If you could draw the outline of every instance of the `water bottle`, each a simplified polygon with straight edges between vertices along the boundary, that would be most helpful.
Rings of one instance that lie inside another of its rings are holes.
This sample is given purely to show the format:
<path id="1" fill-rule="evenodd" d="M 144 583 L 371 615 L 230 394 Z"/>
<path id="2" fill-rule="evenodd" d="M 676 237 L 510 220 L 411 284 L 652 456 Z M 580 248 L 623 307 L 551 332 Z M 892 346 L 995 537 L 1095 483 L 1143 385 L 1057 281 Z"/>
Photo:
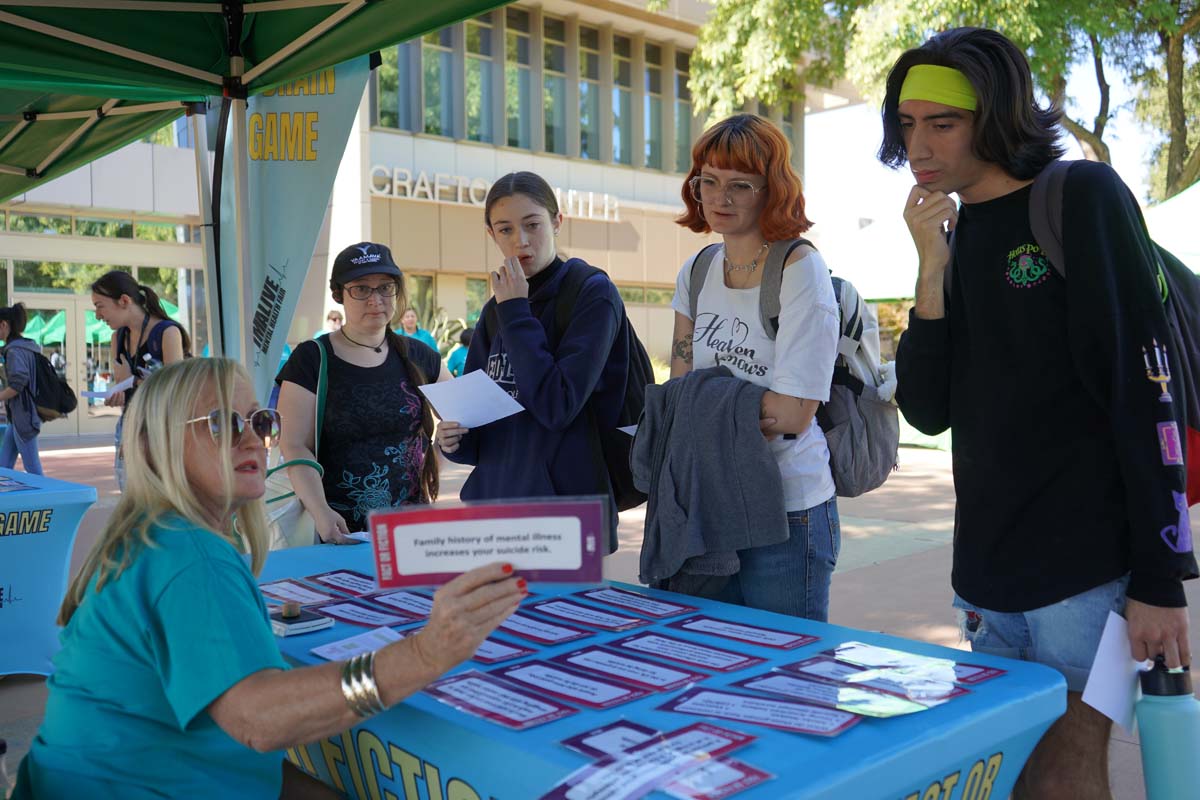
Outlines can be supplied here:
<path id="1" fill-rule="evenodd" d="M 1142 696 L 1136 706 L 1147 800 L 1194 800 L 1200 792 L 1200 702 L 1195 698 L 1188 668 L 1167 670 L 1162 656 L 1158 656 L 1152 669 L 1140 673 Z"/>

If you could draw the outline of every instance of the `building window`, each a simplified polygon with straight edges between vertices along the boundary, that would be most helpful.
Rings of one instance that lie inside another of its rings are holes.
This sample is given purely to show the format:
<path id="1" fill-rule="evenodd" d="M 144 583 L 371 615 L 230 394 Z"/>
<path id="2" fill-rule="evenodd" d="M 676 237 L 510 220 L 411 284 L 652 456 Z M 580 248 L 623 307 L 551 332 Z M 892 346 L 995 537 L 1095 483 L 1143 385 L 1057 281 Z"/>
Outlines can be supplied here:
<path id="1" fill-rule="evenodd" d="M 600 61 L 599 44 L 599 31 L 595 28 L 581 26 L 579 30 L 580 98 L 580 158 L 595 159 L 599 158 Z"/>
<path id="2" fill-rule="evenodd" d="M 613 158 L 616 163 L 632 164 L 632 59 L 632 46 L 631 39 L 617 34 L 614 38 L 613 53 L 613 86 L 612 103 L 613 125 L 612 137 L 613 143 Z"/>
<path id="3" fill-rule="evenodd" d="M 507 127 L 506 142 L 511 147 L 531 148 L 530 120 L 531 116 L 531 54 L 530 17 L 529 12 L 509 7 L 506 11 L 506 56 L 505 69 L 506 95 L 505 99 Z"/>
<path id="4" fill-rule="evenodd" d="M 27 215 L 9 212 L 8 217 L 8 231 L 19 232 L 69 235 L 72 231 L 72 221 L 69 217 Z"/>
<path id="5" fill-rule="evenodd" d="M 466 21 L 466 93 L 465 97 L 466 117 L 466 138 L 473 141 L 494 142 L 492 126 L 492 73 L 493 67 L 492 29 L 490 13 Z"/>
<path id="6" fill-rule="evenodd" d="M 675 68 L 676 95 L 675 108 L 675 142 L 676 146 L 675 163 L 675 171 L 683 173 L 689 172 L 692 166 L 691 152 L 692 142 L 691 128 L 692 106 L 690 90 L 688 86 L 690 71 L 690 55 L 685 52 L 677 52 Z"/>
<path id="7" fill-rule="evenodd" d="M 645 49 L 645 74 L 644 79 L 645 87 L 644 108 L 645 142 L 644 146 L 645 162 L 647 167 L 658 169 L 663 168 L 662 147 L 663 140 L 662 129 L 662 52 L 660 45 L 646 44 Z"/>
<path id="8" fill-rule="evenodd" d="M 490 295 L 488 288 L 488 280 L 479 278 L 466 278 L 466 316 L 465 320 L 469 327 L 473 326 L 478 320 L 483 307 Z"/>
<path id="9" fill-rule="evenodd" d="M 424 102 L 424 133 L 453 137 L 453 102 L 451 28 L 447 27 L 424 35 L 422 42 L 422 59 Z"/>
<path id="10" fill-rule="evenodd" d="M 567 154 L 566 136 L 566 69 L 565 21 L 547 17 L 544 20 L 544 44 L 543 49 L 545 125 L 545 150 L 550 153 Z"/>
<path id="11" fill-rule="evenodd" d="M 8 287 L 8 262 L 4 259 L 0 259 L 0 306 L 9 306 Z"/>
<path id="12" fill-rule="evenodd" d="M 188 243 L 188 226 L 169 223 L 162 223 L 135 221 L 134 226 L 134 238 L 148 241 L 179 243 Z"/>
<path id="13" fill-rule="evenodd" d="M 75 234 L 79 236 L 114 238 L 134 238 L 134 226 L 131 220 L 105 219 L 91 219 L 79 217 L 75 221 Z"/>
<path id="14" fill-rule="evenodd" d="M 413 130 L 412 112 L 412 83 L 409 66 L 409 46 L 405 44 L 383 50 L 381 63 L 375 72 L 377 91 L 378 125 L 385 127 L 407 130 Z"/>

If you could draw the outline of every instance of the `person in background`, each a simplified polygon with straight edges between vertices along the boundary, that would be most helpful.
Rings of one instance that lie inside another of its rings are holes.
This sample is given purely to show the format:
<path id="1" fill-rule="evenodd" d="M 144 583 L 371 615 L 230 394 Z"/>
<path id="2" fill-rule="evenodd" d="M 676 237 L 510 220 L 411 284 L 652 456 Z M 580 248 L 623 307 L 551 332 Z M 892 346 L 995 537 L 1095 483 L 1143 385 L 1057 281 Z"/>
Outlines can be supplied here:
<path id="1" fill-rule="evenodd" d="M 325 320 L 325 326 L 314 334 L 312 338 L 316 338 L 338 330 L 343 326 L 343 314 L 337 309 L 331 309 L 328 313 Z"/>
<path id="2" fill-rule="evenodd" d="M 401 323 L 400 328 L 397 332 L 407 337 L 414 338 L 422 342 L 434 350 L 438 350 L 437 342 L 429 331 L 419 326 L 416 310 L 410 307 L 405 310 L 401 318 Z"/>
<path id="3" fill-rule="evenodd" d="M 34 395 L 36 388 L 36 356 L 42 352 L 41 345 L 23 335 L 27 321 L 27 311 L 21 302 L 12 306 L 0 308 L 0 339 L 5 343 L 3 351 L 7 384 L 0 392 L 0 401 L 5 403 L 7 426 L 0 444 L 0 468 L 13 469 L 19 454 L 25 471 L 32 474 L 43 475 L 38 448 L 38 437 L 43 423 L 36 410 Z"/>
<path id="4" fill-rule="evenodd" d="M 615 415 L 623 399 L 630 358 L 627 342 L 619 336 L 625 308 L 616 287 L 602 271 L 584 277 L 566 330 L 556 330 L 556 295 L 570 271 L 589 269 L 579 258 L 564 262 L 558 253 L 556 238 L 563 220 L 554 192 L 543 178 L 529 171 L 502 176 L 491 188 L 485 200 L 485 226 L 505 260 L 490 274 L 494 295 L 485 305 L 469 347 L 464 372 L 482 369 L 523 407 L 523 411 L 475 429 L 466 429 L 454 420 L 443 420 L 438 428 L 438 445 L 451 461 L 474 466 L 460 493 L 462 500 L 478 500 L 609 494 L 609 553 L 616 549 L 617 508 L 606 474 L 599 479 L 592 440 L 599 425 L 615 426 Z"/>
<path id="5" fill-rule="evenodd" d="M 430 444 L 434 429 L 431 408 L 417 386 L 451 378 L 437 352 L 416 339 L 402 337 L 388 328 L 397 304 L 404 303 L 403 277 L 386 245 L 365 242 L 348 247 L 336 256 L 330 282 L 331 298 L 344 307 L 345 322 L 338 331 L 299 344 L 276 378 L 279 389 L 278 408 L 290 422 L 280 442 L 283 460 L 314 459 L 324 470 L 323 477 L 310 466 L 288 466 L 288 475 L 322 542 L 342 544 L 355 542 L 345 534 L 366 530 L 368 513 L 376 508 L 434 501 L 438 490 L 438 463 Z M 328 376 L 326 401 L 318 445 L 314 425 L 321 354 L 318 348 L 325 349 Z"/>
<path id="6" fill-rule="evenodd" d="M 777 335 L 773 338 L 764 330 L 758 305 L 763 266 L 771 243 L 796 239 L 810 227 L 800 179 L 790 165 L 790 144 L 779 128 L 755 114 L 737 114 L 710 127 L 692 148 L 692 169 L 681 190 L 686 212 L 676 223 L 695 232 L 721 234 L 723 244 L 710 261 L 693 320 L 689 294 L 695 255 L 680 270 L 672 306 L 675 320 L 670 364 L 672 379 L 709 367 L 726 366 L 735 377 L 767 388 L 761 402 L 762 425 L 782 479 L 782 509 L 786 514 L 788 538 L 778 543 L 737 550 L 735 562 L 708 554 L 687 559 L 668 585 L 672 590 L 826 622 L 831 579 L 840 549 L 840 524 L 826 438 L 815 416 L 819 403 L 828 401 L 839 336 L 839 311 L 828 269 L 820 254 L 807 244 L 795 244 L 783 266 Z"/>
<path id="7" fill-rule="evenodd" d="M 153 373 L 141 387 L 126 413 L 127 488 L 66 595 L 59 614 L 62 648 L 54 657 L 45 717 L 17 776 L 14 798 L 279 798 L 304 781 L 281 751 L 332 736 L 405 699 L 471 656 L 486 636 L 516 608 L 527 591 L 509 564 L 495 563 L 464 573 L 437 590 L 428 624 L 417 634 L 351 660 L 291 669 L 282 657 L 255 579 L 266 559 L 269 538 L 264 495 L 267 444 L 280 434 L 281 418 L 275 410 L 257 406 L 247 371 L 231 359 L 211 358 L 178 362 Z"/>
<path id="8" fill-rule="evenodd" d="M 914 180 L 903 213 L 919 258 L 914 307 L 897 352 L 898 405 L 911 425 L 930 436 L 951 430 L 956 505 L 951 582 L 964 636 L 975 651 L 1042 663 L 1062 673 L 1067 683 L 1067 710 L 1043 736 L 1018 778 L 1013 798 L 1109 800 L 1109 719 L 1081 699 L 1110 614 L 1124 612 L 1133 660 L 1163 656 L 1171 669 L 1191 662 L 1184 580 L 1197 577 L 1186 499 L 1186 477 L 1176 420 L 1179 414 L 1150 369 L 1171 337 L 1156 274 L 1156 254 L 1132 194 L 1108 164 L 1079 160 L 1065 176 L 1060 221 L 1066 278 L 1056 271 L 1034 232 L 1031 217 L 1033 184 L 1062 154 L 1059 107 L 1039 104 L 1025 52 L 998 32 L 977 28 L 947 30 L 901 55 L 888 76 L 882 108 L 883 138 L 878 157 L 886 166 L 910 168 Z"/>
<path id="9" fill-rule="evenodd" d="M 459 333 L 459 343 L 450 353 L 447 360 L 447 366 L 450 372 L 453 377 L 460 377 L 464 371 L 468 351 L 474 332 L 474 328 L 466 328 Z"/>
<path id="10" fill-rule="evenodd" d="M 105 405 L 124 407 L 131 401 L 138 386 L 155 369 L 191 356 L 191 343 L 187 332 L 182 325 L 169 318 L 156 293 L 150 286 L 138 284 L 130 273 L 114 270 L 103 275 L 91 285 L 92 299 L 97 319 L 106 323 L 114 332 L 112 342 L 114 384 L 133 378 L 133 386 L 108 398 Z M 116 449 L 114 467 L 119 487 L 124 487 L 124 464 L 121 444 L 124 410 L 118 422 L 114 434 Z"/>

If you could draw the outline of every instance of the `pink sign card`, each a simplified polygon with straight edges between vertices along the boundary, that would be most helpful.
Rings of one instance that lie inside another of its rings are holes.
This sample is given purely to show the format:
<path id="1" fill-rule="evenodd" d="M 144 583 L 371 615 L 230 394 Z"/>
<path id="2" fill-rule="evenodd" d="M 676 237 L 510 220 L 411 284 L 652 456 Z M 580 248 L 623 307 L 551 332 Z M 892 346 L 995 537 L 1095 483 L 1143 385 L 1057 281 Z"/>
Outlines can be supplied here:
<path id="1" fill-rule="evenodd" d="M 577 709 L 547 698 L 530 693 L 488 674 L 477 671 L 468 671 L 445 678 L 428 685 L 423 691 L 461 711 L 514 730 L 524 730 L 578 713 Z"/>
<path id="2" fill-rule="evenodd" d="M 698 668 L 720 672 L 730 672 L 763 664 L 766 660 L 760 657 L 747 655 L 653 632 L 640 632 L 606 643 L 610 647 L 625 651 L 633 651 Z"/>
<path id="3" fill-rule="evenodd" d="M 774 778 L 772 774 L 734 758 L 725 757 L 707 761 L 697 769 L 682 776 L 664 788 L 666 793 L 682 800 L 723 800 Z"/>
<path id="4" fill-rule="evenodd" d="M 369 627 L 387 627 L 412 623 L 413 619 L 409 616 L 394 614 L 358 601 L 346 599 L 341 599 L 313 606 L 311 610 L 333 619 L 351 624 Z"/>
<path id="5" fill-rule="evenodd" d="M 308 576 L 304 580 L 322 585 L 324 587 L 329 588 L 358 597 L 366 595 L 376 590 L 375 580 L 372 576 L 352 570 L 335 570 L 314 575 Z"/>
<path id="6" fill-rule="evenodd" d="M 778 649 L 794 649 L 818 641 L 819 637 L 723 620 L 703 615 L 699 615 L 668 623 L 667 627 L 675 628 Z"/>
<path id="7" fill-rule="evenodd" d="M 624 752 L 632 747 L 658 735 L 659 730 L 625 719 L 619 720 L 562 740 L 561 744 L 568 748 L 591 758 L 599 758 Z"/>
<path id="8" fill-rule="evenodd" d="M 512 503 L 492 503 L 454 507 L 411 506 L 400 509 L 374 511 L 368 516 L 379 586 L 385 588 L 441 584 L 470 569 L 500 560 L 512 564 L 519 575 L 532 582 L 599 583 L 604 539 L 603 519 L 606 510 L 599 499 L 565 499 Z"/>
<path id="9" fill-rule="evenodd" d="M 575 592 L 576 595 L 597 603 L 616 606 L 658 619 L 663 619 L 699 611 L 697 606 L 685 605 L 654 598 L 635 592 L 608 586 Z"/>
<path id="10" fill-rule="evenodd" d="M 551 658 L 551 661 L 598 674 L 655 692 L 671 691 L 705 679 L 709 675 L 694 670 L 671 666 L 601 647 L 591 646 Z"/>
<path id="11" fill-rule="evenodd" d="M 838 735 L 861 721 L 862 717 L 854 714 L 786 699 L 769 698 L 704 688 L 694 688 L 672 698 L 658 709 L 691 715 L 755 724 L 786 731 L 829 737 Z"/>
<path id="12" fill-rule="evenodd" d="M 559 664 L 542 661 L 530 661 L 498 668 L 488 673 L 522 685 L 531 690 L 593 709 L 606 709 L 649 696 L 650 691 L 569 668 Z"/>
<path id="13" fill-rule="evenodd" d="M 593 636 L 592 632 L 552 622 L 518 612 L 509 616 L 499 627 L 508 633 L 543 645 L 555 645 Z"/>
<path id="14" fill-rule="evenodd" d="M 259 589 L 265 597 L 278 602 L 297 602 L 304 606 L 338 599 L 336 595 L 307 585 L 293 579 L 283 579 L 260 584 Z"/>
<path id="15" fill-rule="evenodd" d="M 432 609 L 433 601 L 432 597 L 421 593 L 405 590 L 379 592 L 367 595 L 363 599 L 380 606 L 386 607 L 396 612 L 405 614 L 417 619 L 428 617 Z"/>
<path id="16" fill-rule="evenodd" d="M 529 610 L 577 624 L 582 624 L 610 631 L 624 631 L 653 624 L 649 620 L 606 611 L 565 600 L 551 599 L 537 602 L 529 606 Z"/>

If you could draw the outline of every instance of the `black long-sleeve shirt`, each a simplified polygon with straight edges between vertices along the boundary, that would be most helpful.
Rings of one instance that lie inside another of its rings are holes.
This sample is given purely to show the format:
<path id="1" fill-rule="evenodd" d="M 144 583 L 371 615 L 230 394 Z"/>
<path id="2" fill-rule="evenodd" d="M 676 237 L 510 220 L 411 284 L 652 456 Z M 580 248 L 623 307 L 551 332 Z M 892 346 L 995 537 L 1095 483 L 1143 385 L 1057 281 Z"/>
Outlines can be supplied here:
<path id="1" fill-rule="evenodd" d="M 945 318 L 924 320 L 914 314 L 897 350 L 898 403 L 909 422 L 928 435 L 952 428 L 954 476 L 957 499 L 952 583 L 956 592 L 974 605 L 998 611 L 1024 611 L 1048 605 L 1130 573 L 1128 597 L 1157 606 L 1186 606 L 1181 580 L 1197 577 L 1194 552 L 1177 552 L 1178 531 L 1188 526 L 1184 468 L 1173 463 L 1160 439 L 1159 424 L 1175 419 L 1173 404 L 1148 376 L 1147 363 L 1156 376 L 1169 330 L 1153 270 L 1152 246 L 1131 193 L 1107 165 L 1082 162 L 1071 168 L 1065 188 L 1063 231 L 1067 279 L 1058 275 L 1037 246 L 1029 224 L 1029 186 L 987 202 L 962 205 L 957 226 L 951 290 Z"/>

